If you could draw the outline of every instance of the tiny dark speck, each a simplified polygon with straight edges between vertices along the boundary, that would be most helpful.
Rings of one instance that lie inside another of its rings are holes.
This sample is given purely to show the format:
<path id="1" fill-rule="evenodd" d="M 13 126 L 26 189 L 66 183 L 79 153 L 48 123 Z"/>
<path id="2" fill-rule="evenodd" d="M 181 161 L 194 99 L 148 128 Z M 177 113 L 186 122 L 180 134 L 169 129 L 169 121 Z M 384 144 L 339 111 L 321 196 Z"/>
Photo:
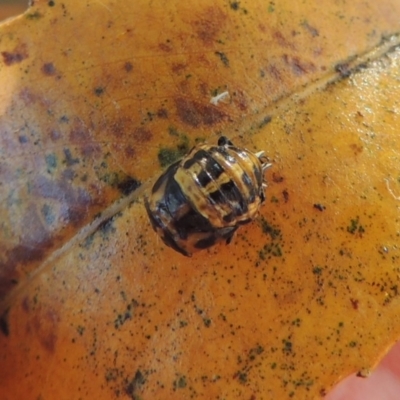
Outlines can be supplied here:
<path id="1" fill-rule="evenodd" d="M 110 217 L 104 221 L 98 226 L 98 230 L 104 233 L 105 234 L 113 233 L 115 230 L 114 225 L 113 227 L 114 217 Z"/>
<path id="2" fill-rule="evenodd" d="M 125 195 L 128 195 L 137 189 L 141 184 L 141 182 L 131 177 L 128 177 L 128 178 L 120 182 L 117 186 L 120 191 Z"/>
<path id="3" fill-rule="evenodd" d="M 97 96 L 101 96 L 104 92 L 104 88 L 102 87 L 96 87 L 94 90 L 95 95 Z"/>
<path id="4" fill-rule="evenodd" d="M 217 51 L 215 53 L 221 60 L 226 67 L 230 66 L 229 65 L 229 60 L 225 53 Z"/>
<path id="5" fill-rule="evenodd" d="M 350 76 L 352 72 L 348 63 L 340 63 L 335 66 L 335 71 L 339 73 L 340 74 L 342 78 L 346 78 Z"/>
<path id="6" fill-rule="evenodd" d="M 22 135 L 18 137 L 19 142 L 22 144 L 26 143 L 28 142 L 28 138 L 26 136 Z"/>
<path id="7" fill-rule="evenodd" d="M 351 298 L 350 300 L 352 307 L 354 310 L 358 310 L 359 305 L 359 301 L 357 299 Z"/>
<path id="8" fill-rule="evenodd" d="M 9 328 L 8 317 L 9 309 L 7 309 L 0 318 L 0 330 L 4 335 L 5 336 L 9 336 L 10 330 L 9 332 Z"/>
<path id="9" fill-rule="evenodd" d="M 316 203 L 312 206 L 316 209 L 322 212 L 323 211 L 327 208 L 323 205 L 319 203 Z"/>
<path id="10" fill-rule="evenodd" d="M 286 204 L 289 200 L 289 193 L 287 189 L 284 189 L 282 192 L 283 197 Z"/>
<path id="11" fill-rule="evenodd" d="M 128 72 L 132 71 L 133 70 L 133 66 L 131 62 L 126 62 L 124 66 L 125 71 Z"/>
<path id="12" fill-rule="evenodd" d="M 51 0 L 48 2 L 48 6 L 52 7 L 55 6 L 55 2 L 52 0 Z"/>
<path id="13" fill-rule="evenodd" d="M 234 1 L 230 3 L 230 5 L 231 9 L 235 10 L 235 11 L 239 9 L 239 3 L 238 1 Z"/>
<path id="14" fill-rule="evenodd" d="M 65 158 L 65 162 L 67 166 L 71 166 L 79 163 L 79 159 L 77 158 L 73 158 L 71 151 L 68 149 L 66 148 L 62 151 L 64 151 Z"/>
<path id="15" fill-rule="evenodd" d="M 53 63 L 44 63 L 41 69 L 44 74 L 47 75 L 51 76 L 55 75 L 56 71 L 55 67 Z"/>
<path id="16" fill-rule="evenodd" d="M 266 116 L 265 116 L 263 120 L 261 122 L 259 126 L 260 130 L 262 128 L 271 122 L 272 118 L 272 117 L 268 115 Z"/>

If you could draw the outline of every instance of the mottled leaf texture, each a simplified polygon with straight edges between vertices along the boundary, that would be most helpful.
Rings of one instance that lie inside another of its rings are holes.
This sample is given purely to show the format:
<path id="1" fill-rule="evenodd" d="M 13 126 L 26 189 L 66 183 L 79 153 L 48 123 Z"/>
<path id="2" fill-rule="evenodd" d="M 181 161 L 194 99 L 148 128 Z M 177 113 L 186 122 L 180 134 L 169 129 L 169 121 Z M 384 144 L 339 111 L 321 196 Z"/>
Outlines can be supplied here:
<path id="1" fill-rule="evenodd" d="M 319 399 L 346 374 L 371 369 L 400 334 L 399 292 L 400 122 L 400 1 L 312 1 L 210 0 L 196 1 L 36 0 L 26 13 L 0 26 L 0 379 L 1 399 L 141 399 Z M 264 150 L 273 165 L 267 172 L 267 200 L 257 221 L 238 230 L 230 245 L 219 245 L 186 258 L 164 246 L 149 224 L 142 199 L 162 170 L 200 141 L 216 142 L 220 134 L 253 151 Z"/>

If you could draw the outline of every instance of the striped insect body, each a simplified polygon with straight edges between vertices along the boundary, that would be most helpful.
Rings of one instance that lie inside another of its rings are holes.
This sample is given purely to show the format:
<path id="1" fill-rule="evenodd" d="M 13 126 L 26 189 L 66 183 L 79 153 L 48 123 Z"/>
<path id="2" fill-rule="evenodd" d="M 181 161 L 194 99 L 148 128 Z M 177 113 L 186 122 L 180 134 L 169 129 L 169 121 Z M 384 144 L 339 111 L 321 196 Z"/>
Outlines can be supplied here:
<path id="1" fill-rule="evenodd" d="M 264 179 L 264 171 L 270 166 L 263 152 L 255 153 L 243 148 L 236 147 L 223 135 L 218 141 L 218 145 L 201 144 L 196 146 L 182 159 L 171 165 L 158 179 L 153 186 L 151 194 L 145 201 L 146 209 L 154 230 L 158 233 L 166 245 L 187 256 L 191 256 L 193 252 L 210 247 L 221 241 L 229 243 L 239 226 L 249 223 L 257 216 L 260 205 L 265 201 L 264 189 L 267 185 Z"/>

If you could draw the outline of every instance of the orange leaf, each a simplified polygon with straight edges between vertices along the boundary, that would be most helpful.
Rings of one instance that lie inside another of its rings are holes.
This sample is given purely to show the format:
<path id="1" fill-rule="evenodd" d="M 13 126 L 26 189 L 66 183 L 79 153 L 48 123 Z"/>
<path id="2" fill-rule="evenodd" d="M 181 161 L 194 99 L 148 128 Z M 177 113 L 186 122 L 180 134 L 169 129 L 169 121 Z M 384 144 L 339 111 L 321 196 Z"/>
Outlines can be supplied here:
<path id="1" fill-rule="evenodd" d="M 135 399 L 206 399 L 319 398 L 346 374 L 371 368 L 399 335 L 399 172 L 399 114 L 396 99 L 400 96 L 398 39 L 400 3 L 393 0 L 344 3 L 307 1 L 295 6 L 293 2 L 223 1 L 184 2 L 87 0 L 64 3 L 37 1 L 25 14 L 0 26 L 0 199 L 0 313 L 0 384 L 6 399 L 130 398 Z M 161 171 L 199 141 L 215 142 L 221 133 L 252 151 L 265 150 L 273 165 L 268 172 L 267 202 L 257 221 L 240 229 L 229 246 L 219 244 L 188 259 L 166 247 L 150 227 L 142 200 Z"/>

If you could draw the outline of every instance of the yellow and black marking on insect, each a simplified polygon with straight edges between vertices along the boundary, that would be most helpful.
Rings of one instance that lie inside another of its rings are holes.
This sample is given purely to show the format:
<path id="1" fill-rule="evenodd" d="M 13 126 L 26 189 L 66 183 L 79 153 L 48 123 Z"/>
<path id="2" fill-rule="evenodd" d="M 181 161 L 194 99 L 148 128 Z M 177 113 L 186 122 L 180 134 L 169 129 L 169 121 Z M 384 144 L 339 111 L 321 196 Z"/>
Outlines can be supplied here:
<path id="1" fill-rule="evenodd" d="M 218 145 L 201 144 L 196 146 L 182 159 L 171 165 L 158 179 L 153 186 L 151 196 L 145 199 L 146 209 L 153 227 L 160 236 L 166 245 L 187 256 L 198 250 L 207 248 L 220 241 L 225 241 L 229 243 L 238 227 L 252 221 L 257 214 L 260 206 L 265 200 L 264 189 L 267 185 L 264 179 L 264 171 L 270 166 L 263 152 L 253 153 L 243 148 L 236 147 L 226 137 L 221 136 L 218 141 Z"/>

